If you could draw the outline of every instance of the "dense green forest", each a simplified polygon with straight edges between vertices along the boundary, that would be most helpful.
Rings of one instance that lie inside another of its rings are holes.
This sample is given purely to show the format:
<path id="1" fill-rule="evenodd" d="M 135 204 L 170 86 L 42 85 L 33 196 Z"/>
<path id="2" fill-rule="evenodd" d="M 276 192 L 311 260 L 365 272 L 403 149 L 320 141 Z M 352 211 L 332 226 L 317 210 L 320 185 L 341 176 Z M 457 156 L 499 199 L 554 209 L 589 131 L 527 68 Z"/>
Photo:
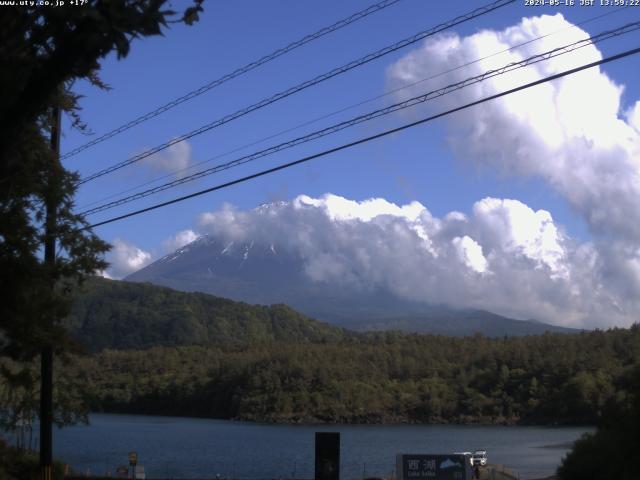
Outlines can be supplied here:
<path id="1" fill-rule="evenodd" d="M 67 321 L 67 326 L 77 340 L 93 353 L 106 349 L 144 349 L 154 346 L 219 345 L 245 345 L 274 341 L 334 341 L 360 335 L 358 333 L 313 320 L 284 305 L 267 306 L 253 305 L 195 292 L 182 292 L 151 284 L 93 278 L 76 294 L 71 314 Z M 518 335 L 542 333 L 547 329 L 576 334 L 579 330 L 565 329 L 535 322 L 519 321 L 480 311 L 455 311 L 434 309 L 432 314 L 409 318 L 391 318 L 356 324 L 360 327 L 370 325 L 376 330 L 398 329 L 455 336 L 471 335 L 478 330 L 489 336 Z"/>
<path id="2" fill-rule="evenodd" d="M 68 325 L 72 333 L 91 353 L 72 357 L 56 367 L 59 398 L 82 416 L 89 410 L 100 411 L 203 416 L 277 422 L 445 422 L 597 424 L 608 404 L 623 397 L 629 388 L 625 379 L 640 362 L 640 327 L 602 331 L 493 339 L 479 335 L 461 338 L 394 332 L 357 333 L 309 319 L 284 305 L 254 306 L 202 294 L 178 292 L 153 285 L 93 279 L 77 297 Z"/>
<path id="3" fill-rule="evenodd" d="M 89 351 L 96 352 L 109 348 L 121 350 L 128 349 L 144 349 L 156 346 L 205 345 L 241 346 L 276 341 L 298 342 L 335 341 L 355 334 L 321 322 L 314 321 L 285 305 L 261 306 L 238 302 L 201 293 L 186 293 L 150 284 L 107 280 L 93 277 L 75 296 L 74 304 L 66 326 L 77 340 Z"/>
<path id="4" fill-rule="evenodd" d="M 451 422 L 596 424 L 608 402 L 625 395 L 626 387 L 623 380 L 640 360 L 640 327 L 568 335 L 556 334 L 518 338 L 492 339 L 484 337 L 454 338 L 391 332 L 352 336 L 335 340 L 322 339 L 305 343 L 276 341 L 242 346 L 210 346 L 156 347 L 142 351 L 104 351 L 94 356 L 80 357 L 66 367 L 66 373 L 85 386 L 85 396 L 91 409 L 98 411 L 187 415 L 267 421 L 340 422 Z"/>
<path id="5" fill-rule="evenodd" d="M 464 338 L 396 332 L 354 332 L 312 320 L 283 305 L 255 306 L 196 293 L 184 293 L 150 285 L 92 279 L 84 291 L 79 292 L 67 327 L 86 352 L 59 357 L 55 370 L 56 423 L 62 425 L 85 420 L 88 411 L 194 416 L 274 422 L 378 422 L 573 424 L 599 425 L 597 432 L 579 441 L 560 469 L 563 479 L 612 478 L 603 465 L 621 464 L 640 450 L 635 433 L 640 426 L 640 324 L 629 328 L 571 334 L 549 333 L 538 336 L 489 338 L 479 334 Z M 31 444 L 30 427 L 37 413 L 38 366 L 0 359 L 0 424 L 16 433 L 18 446 Z M 602 463 L 602 452 L 618 461 Z"/>
<path id="6" fill-rule="evenodd" d="M 624 397 L 629 388 L 628 373 L 640 363 L 640 325 L 630 329 L 492 339 L 481 335 L 462 338 L 395 332 L 356 333 L 309 319 L 286 306 L 253 306 L 203 294 L 178 292 L 153 285 L 92 279 L 77 297 L 68 326 L 87 353 L 68 357 L 56 366 L 56 391 L 65 416 L 58 419 L 60 424 L 82 420 L 88 411 L 184 415 L 280 422 L 445 422 L 597 424 L 609 404 Z M 23 405 L 27 418 L 33 418 L 38 373 L 36 365 L 21 370 L 15 364 L 12 385 L 0 379 L 0 392 L 7 414 L 4 425 L 15 420 L 16 405 Z"/>
<path id="7" fill-rule="evenodd" d="M 614 398 L 608 401 L 598 422 L 598 428 L 594 433 L 585 435 L 576 442 L 572 450 L 563 460 L 558 472 L 561 480 L 598 480 L 605 479 L 628 480 L 637 480 L 640 476 L 638 472 L 640 457 L 640 364 L 628 370 L 618 379 L 621 387 Z"/>

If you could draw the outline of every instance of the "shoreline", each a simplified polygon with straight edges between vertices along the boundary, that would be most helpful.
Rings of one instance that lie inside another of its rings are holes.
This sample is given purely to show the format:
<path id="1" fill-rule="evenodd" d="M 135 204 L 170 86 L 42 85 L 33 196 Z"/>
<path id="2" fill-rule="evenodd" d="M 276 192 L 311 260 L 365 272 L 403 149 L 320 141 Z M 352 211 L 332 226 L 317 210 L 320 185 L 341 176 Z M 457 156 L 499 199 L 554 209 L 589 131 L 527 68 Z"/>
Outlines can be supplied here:
<path id="1" fill-rule="evenodd" d="M 346 478 L 361 478 L 365 462 L 367 475 L 388 474 L 394 466 L 397 453 L 470 451 L 476 448 L 486 447 L 493 455 L 489 461 L 504 465 L 509 469 L 520 473 L 521 478 L 551 480 L 564 454 L 564 450 L 537 448 L 542 446 L 557 445 L 571 441 L 582 434 L 582 429 L 553 429 L 492 426 L 476 428 L 464 425 L 346 425 L 332 426 L 294 425 L 262 425 L 251 422 L 191 418 L 187 417 L 158 417 L 138 415 L 104 414 L 90 414 L 91 426 L 56 430 L 56 439 L 60 455 L 71 464 L 101 469 L 108 460 L 110 466 L 118 464 L 116 458 L 126 458 L 126 451 L 136 451 L 149 472 L 160 472 L 166 469 L 166 457 L 175 460 L 175 468 L 169 465 L 174 475 L 200 475 L 214 467 L 222 475 L 226 475 L 233 464 L 243 465 L 244 473 L 238 472 L 239 477 L 255 475 L 259 469 L 274 479 L 296 470 L 300 474 L 312 468 L 314 431 L 340 431 L 345 454 L 344 463 Z M 180 467 L 179 459 L 188 459 L 188 466 Z M 86 458 L 95 458 L 93 465 Z"/>
<path id="2" fill-rule="evenodd" d="M 425 421 L 392 416 L 350 417 L 344 417 L 332 419 L 324 419 L 309 415 L 285 417 L 242 417 L 228 418 L 170 412 L 150 412 L 111 410 L 103 410 L 101 411 L 92 411 L 88 414 L 126 415 L 152 417 L 168 417 L 236 422 L 271 425 L 304 426 L 320 426 L 343 425 L 363 426 L 367 425 L 376 426 L 426 425 L 443 426 L 485 426 L 562 428 L 570 427 L 596 429 L 595 425 L 579 423 L 545 422 L 522 422 L 512 419 L 483 417 L 478 419 L 471 417 L 458 418 L 448 421 L 441 418 L 436 418 Z M 559 448 L 559 445 L 547 445 L 540 448 Z"/>

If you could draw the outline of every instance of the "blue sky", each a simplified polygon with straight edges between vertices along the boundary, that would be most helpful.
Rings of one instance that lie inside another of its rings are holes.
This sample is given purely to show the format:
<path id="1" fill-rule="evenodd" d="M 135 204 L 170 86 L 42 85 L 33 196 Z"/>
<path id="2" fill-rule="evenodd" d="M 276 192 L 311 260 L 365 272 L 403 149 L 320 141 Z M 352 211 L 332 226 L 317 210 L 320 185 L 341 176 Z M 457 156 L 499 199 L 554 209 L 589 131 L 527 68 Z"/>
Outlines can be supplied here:
<path id="1" fill-rule="evenodd" d="M 195 228 L 201 213 L 220 210 L 226 202 L 244 210 L 275 200 L 289 201 L 303 194 L 316 199 L 327 193 L 358 201 L 379 197 L 398 205 L 419 201 L 437 218 L 457 210 L 469 216 L 475 203 L 487 197 L 518 200 L 532 209 L 549 211 L 555 224 L 575 242 L 592 243 L 595 225 L 580 201 L 550 176 L 507 172 L 488 163 L 468 160 L 472 154 L 452 147 L 452 142 L 462 142 L 447 120 L 438 120 L 310 163 L 159 210 L 98 228 L 97 233 L 109 242 L 117 238 L 150 253 L 155 258 L 163 253 L 162 242 L 177 232 Z M 105 59 L 100 76 L 113 89 L 105 93 L 83 83 L 75 86 L 82 95 L 83 118 L 97 136 L 270 52 L 370 5 L 372 0 L 272 1 L 206 1 L 200 22 L 191 27 L 173 25 L 160 37 L 134 41 L 129 57 L 119 62 L 114 56 Z M 305 46 L 63 162 L 85 176 L 319 74 L 490 2 L 403 0 L 397 4 Z M 180 161 L 200 162 L 294 126 L 379 95 L 397 84 L 391 69 L 410 52 L 420 49 L 422 41 L 188 141 Z M 202 179 L 135 203 L 89 217 L 89 221 L 98 221 L 298 158 L 379 131 L 400 125 L 425 113 L 420 109 L 380 119 L 223 173 Z M 640 9 L 596 6 L 529 7 L 520 1 L 451 29 L 462 39 L 485 29 L 500 31 L 518 24 L 522 18 L 560 12 L 569 23 L 576 24 L 605 13 L 611 14 L 580 27 L 592 35 L 640 18 Z M 80 187 L 77 198 L 78 209 L 168 173 L 160 166 L 174 158 L 163 158 L 155 165 L 145 161 Z M 633 106 L 640 97 L 640 85 L 637 81 L 640 59 L 633 57 L 604 67 L 604 71 L 616 84 L 625 86 L 619 115 Z M 390 95 L 241 151 L 247 153 L 390 103 L 396 98 Z M 598 48 L 605 55 L 640 45 L 640 32 L 599 44 Z M 64 153 L 92 139 L 69 129 L 67 120 L 61 147 Z M 585 102 L 597 94 L 586 83 L 582 95 Z M 174 10 L 184 8 L 188 2 L 173 2 Z M 432 85 L 443 86 L 445 78 L 433 80 Z M 446 103 L 434 103 L 433 112 Z M 455 92 L 448 101 L 457 103 Z"/>

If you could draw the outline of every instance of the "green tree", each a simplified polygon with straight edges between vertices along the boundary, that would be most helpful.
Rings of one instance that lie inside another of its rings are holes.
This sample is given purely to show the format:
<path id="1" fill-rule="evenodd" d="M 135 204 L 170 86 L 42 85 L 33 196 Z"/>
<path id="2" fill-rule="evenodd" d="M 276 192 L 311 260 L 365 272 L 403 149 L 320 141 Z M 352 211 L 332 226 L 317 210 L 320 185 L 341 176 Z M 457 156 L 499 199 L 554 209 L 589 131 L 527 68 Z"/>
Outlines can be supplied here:
<path id="1" fill-rule="evenodd" d="M 39 4 L 4 6 L 0 19 L 0 290 L 4 294 L 0 306 L 0 355 L 27 362 L 42 354 L 41 425 L 41 461 L 43 477 L 49 478 L 51 463 L 50 429 L 52 412 L 51 368 L 53 351 L 68 351 L 71 342 L 61 322 L 70 312 L 72 290 L 87 277 L 107 266 L 102 256 L 110 247 L 90 230 L 85 219 L 74 212 L 74 198 L 80 176 L 63 168 L 54 147 L 60 134 L 60 111 L 70 114 L 75 128 L 86 129 L 80 118 L 79 96 L 70 90 L 74 81 L 84 79 L 101 88 L 108 88 L 98 79 L 99 61 L 114 50 L 120 59 L 128 54 L 131 42 L 136 38 L 160 34 L 169 21 L 180 21 L 176 13 L 165 8 L 166 0 L 89 0 L 82 5 L 61 8 Z M 181 17 L 187 24 L 196 20 L 203 0 L 196 0 Z M 26 393 L 35 391 L 34 383 L 23 386 Z M 77 399 L 71 394 L 66 401 L 73 405 Z M 64 416 L 64 421 L 74 420 L 74 415 Z"/>
<path id="2" fill-rule="evenodd" d="M 59 323 L 69 312 L 71 288 L 85 277 L 106 266 L 101 256 L 110 248 L 88 229 L 86 220 L 73 212 L 78 175 L 64 168 L 51 150 L 52 114 L 58 108 L 71 115 L 74 127 L 85 129 L 79 117 L 79 97 L 71 92 L 72 82 L 85 78 L 100 88 L 106 88 L 98 78 L 99 61 L 114 50 L 121 59 L 128 54 L 132 40 L 138 37 L 161 34 L 161 29 L 178 14 L 164 8 L 165 0 L 89 0 L 86 4 L 73 8 L 26 6 L 4 7 L 0 22 L 0 289 L 4 293 L 0 307 L 0 353 L 16 358 L 29 359 L 37 355 L 44 344 L 62 345 L 65 334 Z M 47 205 L 56 212 L 56 222 L 49 225 L 49 233 L 57 239 L 59 255 L 54 263 L 42 263 L 42 247 L 46 234 Z M 184 12 L 182 19 L 192 24 L 201 8 L 202 0 L 194 0 L 194 4 Z"/>
<path id="3" fill-rule="evenodd" d="M 32 450 L 33 425 L 38 413 L 37 393 L 35 390 L 37 386 L 35 364 L 25 364 L 19 365 L 4 358 L 0 363 L 0 368 L 3 374 L 0 378 L 0 430 L 13 434 L 15 438 L 15 445 L 20 450 Z"/>
<path id="4" fill-rule="evenodd" d="M 562 480 L 598 480 L 602 479 L 633 480 L 638 478 L 638 466 L 640 462 L 640 437 L 638 433 L 640 429 L 640 363 L 626 372 L 621 383 L 620 395 L 606 406 L 595 433 L 586 435 L 576 442 L 572 450 L 563 461 L 557 472 Z"/>
<path id="5" fill-rule="evenodd" d="M 34 448 L 33 428 L 39 417 L 40 372 L 37 362 L 16 362 L 3 357 L 0 361 L 0 424 L 0 430 L 14 435 L 15 444 L 18 449 L 30 451 Z M 70 375 L 67 369 L 63 368 L 63 362 L 68 362 L 70 358 L 58 359 L 55 371 L 53 398 L 53 421 L 56 426 L 61 427 L 79 422 L 88 423 L 87 389 L 88 385 L 82 372 L 74 372 Z"/>

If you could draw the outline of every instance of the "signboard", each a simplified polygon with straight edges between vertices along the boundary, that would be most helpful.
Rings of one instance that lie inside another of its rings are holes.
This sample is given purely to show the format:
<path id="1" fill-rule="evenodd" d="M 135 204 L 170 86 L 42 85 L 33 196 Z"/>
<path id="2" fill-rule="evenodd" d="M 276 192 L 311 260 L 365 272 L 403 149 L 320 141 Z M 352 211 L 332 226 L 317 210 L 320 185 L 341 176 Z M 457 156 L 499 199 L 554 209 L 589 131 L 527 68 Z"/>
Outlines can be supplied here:
<path id="1" fill-rule="evenodd" d="M 135 466 L 137 463 L 137 453 L 135 452 L 129 452 L 128 457 L 130 466 Z"/>
<path id="2" fill-rule="evenodd" d="M 468 456 L 461 454 L 398 454 L 396 464 L 396 476 L 397 480 L 472 480 L 472 473 Z"/>
<path id="3" fill-rule="evenodd" d="M 137 480 L 145 480 L 146 478 L 144 467 L 145 466 L 139 465 L 137 465 L 134 470 L 134 478 Z"/>

